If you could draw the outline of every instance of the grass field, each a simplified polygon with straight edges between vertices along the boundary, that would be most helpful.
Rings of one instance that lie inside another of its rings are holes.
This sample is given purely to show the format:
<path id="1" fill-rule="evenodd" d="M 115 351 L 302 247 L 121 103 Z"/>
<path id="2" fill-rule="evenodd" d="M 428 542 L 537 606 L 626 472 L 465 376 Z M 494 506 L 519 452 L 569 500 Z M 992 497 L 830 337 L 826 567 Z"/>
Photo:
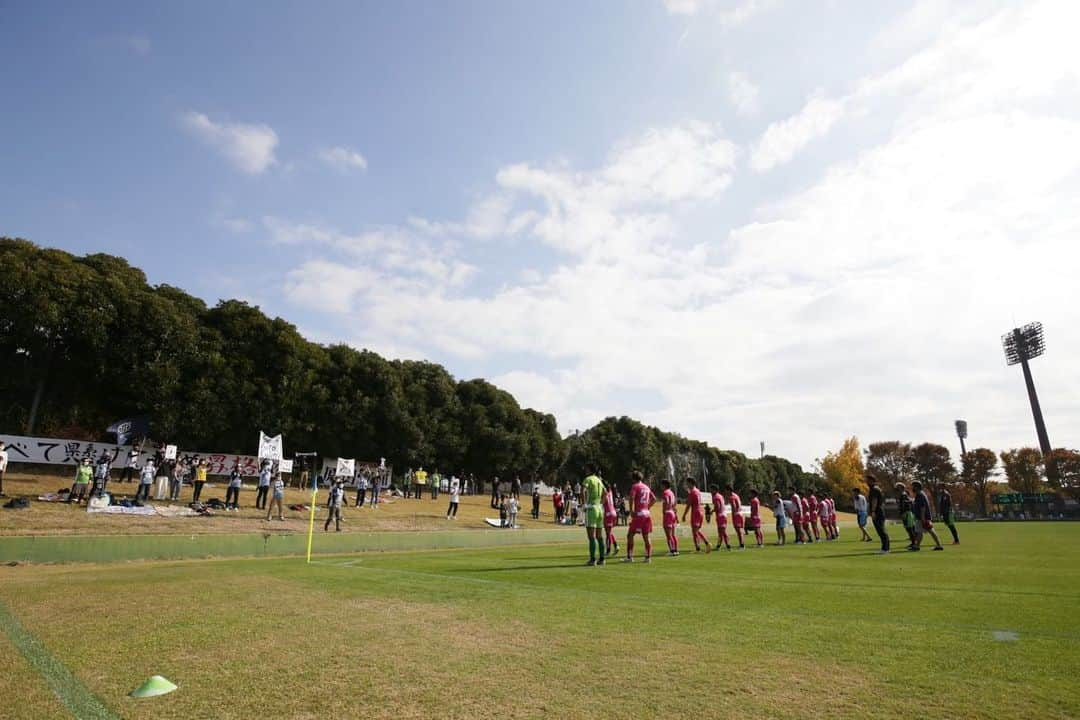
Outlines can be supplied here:
<path id="1" fill-rule="evenodd" d="M 234 560 L 0 567 L 0 695 L 4 717 L 247 718 L 384 717 L 388 718 L 825 717 L 1066 718 L 1080 716 L 1080 552 L 1076 524 L 963 524 L 963 545 L 938 553 L 875 555 L 871 543 L 855 543 L 849 530 L 839 543 L 654 559 L 654 563 L 583 568 L 585 542 L 513 548 L 326 556 L 307 566 L 299 559 Z M 177 693 L 135 701 L 126 694 L 151 674 L 162 674 L 181 686 Z"/>

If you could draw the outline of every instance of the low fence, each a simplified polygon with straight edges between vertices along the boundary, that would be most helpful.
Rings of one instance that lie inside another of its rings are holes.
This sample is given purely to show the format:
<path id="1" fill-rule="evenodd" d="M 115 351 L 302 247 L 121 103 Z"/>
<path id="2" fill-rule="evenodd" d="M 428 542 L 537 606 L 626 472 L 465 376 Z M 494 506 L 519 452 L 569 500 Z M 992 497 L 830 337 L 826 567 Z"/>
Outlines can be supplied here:
<path id="1" fill-rule="evenodd" d="M 114 562 L 140 560 L 161 560 L 288 556 L 306 554 L 307 535 L 303 533 L 249 533 L 243 534 L 75 536 L 0 536 L 0 562 L 60 563 L 81 562 Z M 579 541 L 578 535 L 565 528 L 548 529 L 433 531 L 426 532 L 316 533 L 313 542 L 313 555 L 379 551 L 395 551 L 495 547 Z"/>

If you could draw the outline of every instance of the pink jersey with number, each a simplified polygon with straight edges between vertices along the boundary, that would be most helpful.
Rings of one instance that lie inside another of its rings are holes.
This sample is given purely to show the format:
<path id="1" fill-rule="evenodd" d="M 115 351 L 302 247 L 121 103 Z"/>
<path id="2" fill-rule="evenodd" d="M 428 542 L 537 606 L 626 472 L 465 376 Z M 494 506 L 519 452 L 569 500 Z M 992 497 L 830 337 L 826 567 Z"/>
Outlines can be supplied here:
<path id="1" fill-rule="evenodd" d="M 727 522 L 727 518 L 723 496 L 720 492 L 714 492 L 712 495 L 713 506 L 717 525 L 721 527 L 726 526 Z"/>
<path id="2" fill-rule="evenodd" d="M 756 497 L 752 497 L 749 501 L 750 513 L 750 526 L 755 529 L 761 527 L 760 508 L 760 500 Z"/>
<path id="3" fill-rule="evenodd" d="M 819 511 L 820 504 L 815 494 L 811 494 L 807 500 L 807 505 L 809 512 L 812 517 L 816 517 Z"/>
<path id="4" fill-rule="evenodd" d="M 793 492 L 791 497 L 792 507 L 792 516 L 797 519 L 801 516 L 802 510 L 802 499 L 798 494 Z"/>
<path id="5" fill-rule="evenodd" d="M 738 494 L 732 491 L 729 495 L 729 503 L 731 507 L 732 522 L 737 527 L 741 527 L 743 523 L 743 518 L 741 514 L 741 500 Z"/>
<path id="6" fill-rule="evenodd" d="M 662 494 L 662 506 L 664 514 L 671 513 L 676 513 L 676 499 L 674 493 L 671 489 L 665 489 Z"/>
<path id="7" fill-rule="evenodd" d="M 804 523 L 809 523 L 810 519 L 810 513 L 808 500 L 804 497 L 805 498 L 801 498 L 801 516 Z"/>
<path id="8" fill-rule="evenodd" d="M 616 517 L 617 515 L 612 492 L 609 490 L 605 490 L 602 500 L 603 513 L 605 517 Z"/>
<path id="9" fill-rule="evenodd" d="M 651 489 L 643 482 L 640 481 L 630 488 L 630 494 L 632 511 L 635 516 L 648 516 L 650 506 L 655 500 L 655 496 Z"/>

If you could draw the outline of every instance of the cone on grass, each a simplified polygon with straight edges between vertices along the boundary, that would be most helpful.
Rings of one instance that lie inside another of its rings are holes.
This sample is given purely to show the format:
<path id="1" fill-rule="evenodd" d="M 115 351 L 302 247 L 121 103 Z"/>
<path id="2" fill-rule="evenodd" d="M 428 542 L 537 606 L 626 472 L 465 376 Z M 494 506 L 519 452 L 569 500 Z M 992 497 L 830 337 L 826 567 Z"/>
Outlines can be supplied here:
<path id="1" fill-rule="evenodd" d="M 139 698 L 152 697 L 169 693 L 177 689 L 178 686 L 162 676 L 156 675 L 151 677 L 140 686 L 131 692 L 130 696 L 134 698 Z"/>

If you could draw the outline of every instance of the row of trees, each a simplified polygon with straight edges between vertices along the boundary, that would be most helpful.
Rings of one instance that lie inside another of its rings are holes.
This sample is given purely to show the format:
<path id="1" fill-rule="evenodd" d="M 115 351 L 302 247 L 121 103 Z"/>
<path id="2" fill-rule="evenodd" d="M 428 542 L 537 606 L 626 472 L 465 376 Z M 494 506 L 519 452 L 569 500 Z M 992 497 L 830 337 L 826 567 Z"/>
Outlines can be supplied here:
<path id="1" fill-rule="evenodd" d="M 427 362 L 393 361 L 343 345 L 322 346 L 305 340 L 291 324 L 238 300 L 225 300 L 213 307 L 173 286 L 150 286 L 143 272 L 120 258 L 101 253 L 80 257 L 17 239 L 0 239 L 0 427 L 29 433 L 96 440 L 115 419 L 147 414 L 152 418 L 152 435 L 198 450 L 249 453 L 259 430 L 284 435 L 288 449 L 367 459 L 385 457 L 398 468 L 419 466 L 489 476 L 574 480 L 586 460 L 600 461 L 606 476 L 624 484 L 633 467 L 658 477 L 708 474 L 712 480 L 741 490 L 816 486 L 820 479 L 782 458 L 751 459 L 623 418 L 608 418 L 586 432 L 562 439 L 554 416 L 519 406 L 513 396 L 481 379 L 457 381 L 441 366 Z"/>
<path id="2" fill-rule="evenodd" d="M 871 442 L 861 453 L 857 438 L 852 437 L 845 441 L 840 450 L 819 461 L 819 471 L 829 486 L 846 497 L 854 486 L 862 487 L 864 474 L 871 471 L 887 488 L 897 482 L 909 483 L 918 479 L 935 497 L 942 487 L 948 487 L 955 494 L 959 491 L 961 502 L 968 500 L 982 514 L 986 516 L 991 493 L 1001 488 L 1031 495 L 1051 488 L 1080 500 L 1080 451 L 1056 448 L 1047 458 L 1037 448 L 1019 448 L 996 453 L 988 448 L 976 448 L 963 455 L 958 469 L 945 446 L 928 442 L 915 445 L 898 441 Z M 997 478 L 1004 476 L 1005 486 L 1000 488 Z M 1046 472 L 1051 466 L 1055 472 Z"/>

